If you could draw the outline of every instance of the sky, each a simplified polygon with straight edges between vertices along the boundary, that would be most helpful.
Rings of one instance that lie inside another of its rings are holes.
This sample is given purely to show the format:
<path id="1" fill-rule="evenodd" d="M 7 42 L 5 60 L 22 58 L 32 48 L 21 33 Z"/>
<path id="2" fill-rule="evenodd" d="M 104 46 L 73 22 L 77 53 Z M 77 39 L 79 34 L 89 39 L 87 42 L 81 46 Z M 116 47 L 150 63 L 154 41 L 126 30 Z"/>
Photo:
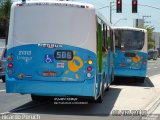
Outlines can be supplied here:
<path id="1" fill-rule="evenodd" d="M 147 22 L 151 22 L 149 23 L 145 23 L 145 25 L 149 25 L 154 27 L 155 28 L 155 32 L 160 32 L 160 0 L 138 0 L 138 8 L 138 13 L 132 13 L 132 0 L 122 0 L 122 13 L 116 13 L 116 3 L 112 4 L 114 5 L 113 8 L 114 10 L 112 12 L 112 20 L 113 26 L 115 23 L 115 26 L 128 26 L 133 27 L 134 22 L 133 21 L 138 18 L 138 19 L 142 19 L 144 15 L 145 16 L 152 16 L 150 17 L 146 17 L 145 20 Z M 94 4 L 97 9 L 105 6 L 109 6 L 110 2 L 116 2 L 116 0 L 72 0 L 74 1 L 78 1 L 88 3 Z M 110 9 L 111 8 L 107 7 L 103 9 L 102 9 L 97 10 L 102 13 L 106 18 L 106 19 L 110 20 Z M 140 5 L 147 5 L 159 8 L 159 10 L 147 7 L 141 6 Z M 15 1 L 19 1 L 17 0 L 12 0 Z"/>
<path id="2" fill-rule="evenodd" d="M 156 32 L 160 32 L 160 0 L 138 0 L 138 4 L 143 5 L 147 5 L 159 8 L 159 10 L 147 7 L 142 6 L 138 6 L 138 13 L 132 13 L 132 0 L 122 0 L 122 13 L 116 13 L 116 7 L 117 6 L 113 6 L 113 7 L 115 10 L 112 11 L 112 23 L 117 25 L 114 26 L 129 26 L 133 27 L 133 20 L 139 18 L 137 19 L 142 19 L 144 15 L 145 16 L 152 16 L 150 17 L 146 17 L 145 20 L 147 22 L 151 22 L 149 23 L 145 23 L 145 25 L 149 25 L 154 27 Z M 93 4 L 97 7 L 95 8 L 101 8 L 101 7 L 109 5 L 112 1 L 116 2 L 116 0 L 78 0 L 81 1 Z M 100 11 L 109 21 L 110 17 L 110 8 L 108 7 L 107 8 L 101 9 L 99 9 L 99 13 Z M 116 3 L 113 4 L 116 5 Z M 123 19 L 123 20 L 121 20 L 119 19 Z M 126 20 L 124 20 L 124 19 L 128 19 Z"/>

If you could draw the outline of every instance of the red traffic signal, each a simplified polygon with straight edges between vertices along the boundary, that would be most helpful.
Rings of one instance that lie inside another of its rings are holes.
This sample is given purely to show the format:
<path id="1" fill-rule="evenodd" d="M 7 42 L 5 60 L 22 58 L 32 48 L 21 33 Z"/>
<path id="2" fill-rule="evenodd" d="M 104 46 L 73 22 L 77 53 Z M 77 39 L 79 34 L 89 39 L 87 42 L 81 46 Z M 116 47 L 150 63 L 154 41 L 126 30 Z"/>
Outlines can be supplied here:
<path id="1" fill-rule="evenodd" d="M 117 0 L 116 5 L 116 9 L 117 13 L 122 13 L 122 0 Z"/>
<path id="2" fill-rule="evenodd" d="M 138 3 L 138 1 L 136 0 L 132 0 L 132 13 L 137 13 Z"/>

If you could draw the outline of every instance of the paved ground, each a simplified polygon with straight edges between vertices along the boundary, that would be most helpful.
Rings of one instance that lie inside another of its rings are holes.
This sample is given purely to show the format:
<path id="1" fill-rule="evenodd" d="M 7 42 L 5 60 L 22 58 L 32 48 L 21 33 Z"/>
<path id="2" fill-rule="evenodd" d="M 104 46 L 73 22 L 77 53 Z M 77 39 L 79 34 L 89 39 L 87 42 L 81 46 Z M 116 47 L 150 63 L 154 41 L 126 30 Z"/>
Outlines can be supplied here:
<path id="1" fill-rule="evenodd" d="M 148 65 L 148 76 L 152 76 L 155 75 L 160 74 L 160 59 L 156 60 L 149 60 Z"/>

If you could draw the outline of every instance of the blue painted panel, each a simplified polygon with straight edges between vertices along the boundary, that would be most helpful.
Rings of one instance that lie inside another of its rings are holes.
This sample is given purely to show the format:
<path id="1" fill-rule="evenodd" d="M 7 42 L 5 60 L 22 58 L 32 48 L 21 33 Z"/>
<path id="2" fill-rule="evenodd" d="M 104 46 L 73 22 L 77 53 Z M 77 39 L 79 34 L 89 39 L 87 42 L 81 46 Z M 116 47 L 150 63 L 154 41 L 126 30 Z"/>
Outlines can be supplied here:
<path id="1" fill-rule="evenodd" d="M 116 53 L 114 63 L 115 64 L 114 69 L 115 72 L 114 73 L 115 76 L 130 76 L 145 77 L 147 73 L 147 53 L 140 52 L 136 51 L 125 51 L 125 52 L 120 50 L 116 50 Z M 126 57 L 125 54 L 126 52 L 134 53 L 137 55 L 134 57 Z"/>
<path id="2" fill-rule="evenodd" d="M 12 62 L 7 62 L 7 64 L 11 63 L 13 64 L 13 68 L 7 68 L 6 73 L 7 71 L 6 82 L 6 88 L 7 92 L 12 93 L 36 94 L 43 95 L 50 95 L 57 96 L 66 95 L 89 96 L 95 97 L 95 83 L 96 83 L 95 79 L 97 75 L 97 58 L 96 54 L 90 51 L 85 49 L 67 45 L 53 44 L 48 43 L 48 44 L 44 43 L 46 44 L 33 44 L 18 46 L 7 50 L 7 57 L 8 57 L 12 56 L 13 60 Z M 73 52 L 73 59 L 71 60 L 59 60 L 55 59 L 55 54 L 54 56 L 56 50 L 68 50 Z M 92 60 L 92 64 L 88 64 L 88 60 Z M 88 66 L 92 67 L 92 70 L 90 71 L 86 68 L 90 67 Z M 90 77 L 87 76 L 88 72 Z"/>
<path id="3" fill-rule="evenodd" d="M 97 63 L 96 54 L 88 50 L 67 45 L 59 45 L 55 44 L 59 47 L 49 47 L 55 45 L 53 44 L 48 44 L 49 46 L 48 47 L 44 46 L 46 44 L 31 44 L 29 45 L 24 45 L 13 48 L 8 50 L 8 54 L 6 55 L 14 57 L 13 58 L 13 62 L 14 67 L 12 68 L 14 73 L 9 77 L 12 77 L 18 80 L 19 79 L 37 80 L 48 81 L 83 81 L 86 79 L 88 79 L 86 75 L 89 73 L 92 75 L 91 78 L 95 76 L 96 75 L 97 67 L 96 68 Z M 54 54 L 56 50 L 69 50 L 73 51 L 73 59 L 71 60 L 56 60 L 54 56 Z M 90 65 L 88 64 L 88 60 L 92 60 L 94 64 Z M 89 66 L 93 67 L 91 71 L 88 71 L 87 68 Z M 8 73 L 10 69 L 7 69 L 7 73 Z M 32 77 L 27 77 L 30 76 Z"/>

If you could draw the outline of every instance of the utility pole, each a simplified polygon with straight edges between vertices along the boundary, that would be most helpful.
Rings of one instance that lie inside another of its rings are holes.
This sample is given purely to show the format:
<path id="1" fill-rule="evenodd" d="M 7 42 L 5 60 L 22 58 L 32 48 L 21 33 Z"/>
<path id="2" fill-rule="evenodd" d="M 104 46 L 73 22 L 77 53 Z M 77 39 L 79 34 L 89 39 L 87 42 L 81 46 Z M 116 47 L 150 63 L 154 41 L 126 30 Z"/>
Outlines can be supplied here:
<path id="1" fill-rule="evenodd" d="M 112 25 L 112 10 L 114 10 L 113 7 L 114 5 L 112 4 L 116 2 L 113 1 L 109 3 L 111 4 L 109 6 L 105 6 L 98 8 L 98 10 L 103 9 L 108 7 L 109 9 L 110 7 L 110 22 Z"/>
<path id="2" fill-rule="evenodd" d="M 113 8 L 111 8 L 115 5 L 112 4 L 116 2 L 110 2 L 110 22 L 112 25 L 112 12 Z"/>

